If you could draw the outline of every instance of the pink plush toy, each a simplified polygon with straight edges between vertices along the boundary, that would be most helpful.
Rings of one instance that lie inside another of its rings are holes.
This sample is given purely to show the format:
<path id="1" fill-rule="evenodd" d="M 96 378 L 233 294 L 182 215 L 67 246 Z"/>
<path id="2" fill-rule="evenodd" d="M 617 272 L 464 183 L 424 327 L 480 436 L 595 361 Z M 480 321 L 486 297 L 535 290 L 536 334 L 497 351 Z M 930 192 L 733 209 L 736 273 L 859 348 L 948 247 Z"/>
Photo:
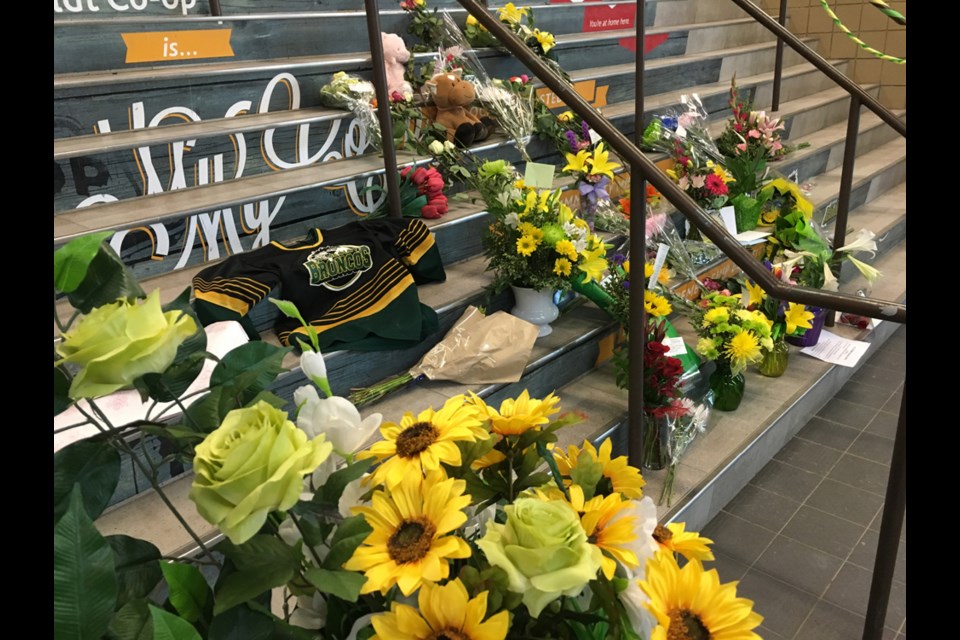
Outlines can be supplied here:
<path id="1" fill-rule="evenodd" d="M 404 80 L 405 64 L 410 60 L 410 53 L 407 49 L 402 38 L 397 34 L 381 32 L 384 57 L 388 94 L 392 96 L 396 92 L 409 98 L 412 94 L 412 86 Z"/>

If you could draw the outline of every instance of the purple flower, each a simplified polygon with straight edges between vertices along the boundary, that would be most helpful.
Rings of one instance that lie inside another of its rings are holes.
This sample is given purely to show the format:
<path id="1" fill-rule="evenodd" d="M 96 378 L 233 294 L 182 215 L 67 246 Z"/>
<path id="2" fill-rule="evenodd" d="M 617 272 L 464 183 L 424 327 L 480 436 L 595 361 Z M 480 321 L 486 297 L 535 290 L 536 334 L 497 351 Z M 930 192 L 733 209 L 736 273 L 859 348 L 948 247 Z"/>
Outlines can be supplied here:
<path id="1" fill-rule="evenodd" d="M 625 262 L 626 258 L 623 254 L 619 253 L 615 253 L 610 259 L 613 264 L 617 266 L 621 266 Z"/>
<path id="2" fill-rule="evenodd" d="M 572 151 L 576 152 L 578 149 L 579 141 L 576 135 L 573 131 L 569 130 L 565 132 L 565 136 L 567 139 Z"/>
<path id="3" fill-rule="evenodd" d="M 583 120 L 582 125 L 582 138 L 585 140 L 590 140 L 590 128 L 587 122 Z"/>
<path id="4" fill-rule="evenodd" d="M 630 286 L 630 282 L 629 280 L 625 280 L 621 282 L 624 289 L 629 290 Z"/>

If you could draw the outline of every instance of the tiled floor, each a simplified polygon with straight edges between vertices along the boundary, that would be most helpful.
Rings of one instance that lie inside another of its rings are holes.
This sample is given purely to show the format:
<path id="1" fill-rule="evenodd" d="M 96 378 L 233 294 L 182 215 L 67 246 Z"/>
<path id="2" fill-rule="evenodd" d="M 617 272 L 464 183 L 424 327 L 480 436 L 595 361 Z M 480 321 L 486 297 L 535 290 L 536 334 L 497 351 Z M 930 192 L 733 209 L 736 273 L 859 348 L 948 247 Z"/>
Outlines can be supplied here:
<path id="1" fill-rule="evenodd" d="M 862 634 L 905 371 L 906 328 L 901 328 L 880 348 L 833 398 L 705 528 L 702 533 L 715 541 L 716 564 L 722 581 L 741 580 L 737 594 L 754 600 L 756 609 L 765 619 L 758 632 L 765 640 L 858 640 Z M 903 529 L 883 640 L 906 639 L 905 533 Z"/>

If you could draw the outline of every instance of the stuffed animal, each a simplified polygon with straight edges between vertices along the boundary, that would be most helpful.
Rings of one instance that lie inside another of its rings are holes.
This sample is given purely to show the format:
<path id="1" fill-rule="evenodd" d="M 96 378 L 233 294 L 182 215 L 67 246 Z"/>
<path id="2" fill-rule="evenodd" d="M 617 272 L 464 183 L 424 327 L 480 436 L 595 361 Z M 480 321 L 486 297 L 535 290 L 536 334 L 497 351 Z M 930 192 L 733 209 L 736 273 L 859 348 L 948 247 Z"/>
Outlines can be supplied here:
<path id="1" fill-rule="evenodd" d="M 427 89 L 435 106 L 424 110 L 425 115 L 430 119 L 445 126 L 448 140 L 466 147 L 486 139 L 489 134 L 488 126 L 479 118 L 471 113 L 467 107 L 476 99 L 476 91 L 471 83 L 462 79 L 462 70 L 458 69 L 452 72 L 441 73 L 436 75 L 424 85 Z"/>
<path id="2" fill-rule="evenodd" d="M 408 98 L 412 95 L 412 85 L 404 80 L 405 64 L 410 60 L 410 54 L 402 38 L 397 34 L 381 32 L 388 94 L 391 96 L 396 92 Z"/>

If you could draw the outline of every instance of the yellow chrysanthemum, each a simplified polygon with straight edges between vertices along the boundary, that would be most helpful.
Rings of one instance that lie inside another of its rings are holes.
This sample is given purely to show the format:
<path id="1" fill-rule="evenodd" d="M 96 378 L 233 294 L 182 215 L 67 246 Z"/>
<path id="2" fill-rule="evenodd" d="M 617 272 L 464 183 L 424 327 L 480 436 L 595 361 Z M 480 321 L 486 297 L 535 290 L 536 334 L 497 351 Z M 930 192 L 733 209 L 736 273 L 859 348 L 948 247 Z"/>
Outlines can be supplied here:
<path id="1" fill-rule="evenodd" d="M 498 13 L 499 20 L 512 24 L 518 24 L 523 16 L 527 15 L 529 11 L 526 7 L 518 8 L 511 2 L 500 9 Z"/>
<path id="2" fill-rule="evenodd" d="M 709 547 L 714 541 L 695 532 L 689 532 L 685 530 L 685 523 L 670 523 L 665 526 L 658 525 L 654 531 L 653 537 L 661 549 L 671 553 L 678 553 L 688 560 L 713 561 L 715 557 Z"/>
<path id="3" fill-rule="evenodd" d="M 539 242 L 533 236 L 523 236 L 518 239 L 516 244 L 518 253 L 526 257 L 528 257 L 534 253 L 539 245 Z"/>
<path id="4" fill-rule="evenodd" d="M 476 408 L 480 415 L 490 420 L 491 431 L 504 436 L 521 434 L 529 430 L 550 423 L 549 417 L 559 411 L 557 405 L 560 399 L 552 393 L 541 400 L 530 397 L 529 392 L 525 389 L 516 399 L 506 399 L 501 403 L 499 411 L 488 405 L 476 394 L 471 393 L 470 401 Z"/>
<path id="5" fill-rule="evenodd" d="M 644 307 L 647 314 L 655 318 L 661 318 L 669 315 L 672 311 L 672 307 L 667 299 L 649 289 L 644 289 Z"/>
<path id="6" fill-rule="evenodd" d="M 572 269 L 572 264 L 569 259 L 564 258 L 560 258 L 555 261 L 555 265 L 553 271 L 554 274 L 564 277 L 568 277 L 571 273 Z"/>
<path id="7" fill-rule="evenodd" d="M 729 310 L 723 307 L 714 307 L 705 313 L 703 318 L 705 323 L 712 324 L 716 324 L 729 321 Z"/>
<path id="8" fill-rule="evenodd" d="M 588 173 L 588 164 L 590 160 L 590 153 L 585 150 L 581 150 L 575 155 L 571 153 L 566 153 L 565 156 L 567 163 L 561 170 L 563 172 Z"/>
<path id="9" fill-rule="evenodd" d="M 516 227 L 519 233 L 524 236 L 529 236 L 535 239 L 539 243 L 543 238 L 543 231 L 534 224 L 527 222 L 522 222 Z"/>
<path id="10" fill-rule="evenodd" d="M 358 460 L 373 458 L 382 462 L 369 477 L 374 484 L 385 484 L 389 489 L 397 486 L 406 475 L 420 479 L 428 472 L 438 470 L 442 471 L 441 462 L 453 465 L 461 464 L 461 453 L 455 442 L 462 441 L 471 442 L 485 439 L 490 436 L 483 426 L 483 416 L 479 415 L 474 405 L 467 403 L 464 395 L 458 395 L 449 399 L 439 411 L 434 411 L 432 407 L 416 415 L 406 412 L 400 423 L 386 422 L 380 427 L 383 439 L 357 455 Z"/>
<path id="11" fill-rule="evenodd" d="M 618 163 L 608 161 L 609 152 L 604 150 L 604 143 L 600 142 L 596 147 L 592 155 L 590 170 L 590 175 L 605 175 L 612 180 L 614 176 L 612 171 L 622 166 Z"/>
<path id="12" fill-rule="evenodd" d="M 573 262 L 577 261 L 579 257 L 578 253 L 573 242 L 569 240 L 561 240 L 556 243 L 554 248 L 557 253 Z"/>
<path id="13" fill-rule="evenodd" d="M 587 251 L 583 252 L 583 260 L 578 263 L 578 267 L 581 272 L 585 274 L 584 283 L 588 283 L 594 280 L 598 282 L 602 280 L 604 272 L 607 268 L 606 251 L 602 246 L 594 251 Z"/>
<path id="14" fill-rule="evenodd" d="M 744 303 L 746 307 L 758 307 L 766 298 L 766 293 L 760 285 L 747 281 L 744 286 L 745 290 L 749 297 L 749 301 Z"/>
<path id="15" fill-rule="evenodd" d="M 759 339 L 750 331 L 741 331 L 730 339 L 727 345 L 724 353 L 731 361 L 732 368 L 735 373 L 744 368 L 747 363 L 756 362 L 762 358 L 762 352 Z"/>
<path id="16" fill-rule="evenodd" d="M 468 14 L 466 18 L 466 25 L 471 26 L 475 26 L 479 24 L 478 20 L 474 17 L 473 16 Z"/>
<path id="17" fill-rule="evenodd" d="M 395 602 L 391 604 L 391 612 L 376 615 L 370 620 L 376 632 L 373 640 L 436 640 L 444 638 L 452 640 L 504 640 L 509 629 L 509 612 L 504 610 L 483 621 L 487 611 L 487 591 L 482 592 L 472 600 L 461 581 L 457 579 L 442 586 L 425 583 L 418 595 L 418 609 Z"/>
<path id="18" fill-rule="evenodd" d="M 795 333 L 798 328 L 811 329 L 814 316 L 812 312 L 807 311 L 805 305 L 790 302 L 785 313 L 786 332 L 788 335 Z"/>
<path id="19" fill-rule="evenodd" d="M 613 493 L 608 496 L 597 496 L 585 502 L 582 487 L 572 484 L 569 489 L 571 506 L 581 518 L 581 525 L 590 542 L 602 550 L 604 555 L 601 561 L 601 568 L 607 579 L 612 579 L 616 570 L 617 561 L 629 568 L 639 568 L 640 562 L 635 552 L 630 548 L 637 537 L 637 517 L 633 515 L 626 515 L 622 512 L 631 506 L 631 501 L 622 497 L 619 493 Z"/>
<path id="20" fill-rule="evenodd" d="M 545 54 L 549 52 L 555 45 L 555 37 L 551 33 L 535 28 L 533 34 Z"/>
<path id="21" fill-rule="evenodd" d="M 658 623 L 649 640 L 762 640 L 753 630 L 763 621 L 763 617 L 753 611 L 753 601 L 736 596 L 737 581 L 720 585 L 717 569 L 706 571 L 698 560 L 690 561 L 681 569 L 673 555 L 659 553 L 648 561 L 645 578 L 638 585 L 651 600 L 643 605 L 654 615 Z"/>
<path id="22" fill-rule="evenodd" d="M 613 492 L 621 494 L 626 498 L 639 499 L 643 496 L 642 487 L 646 484 L 638 469 L 629 465 L 626 455 L 611 459 L 612 441 L 608 439 L 603 442 L 598 450 L 590 442 L 585 440 L 582 448 L 570 445 L 566 455 L 560 450 L 555 450 L 554 455 L 560 474 L 569 479 L 572 468 L 576 468 L 581 451 L 585 452 L 592 458 L 593 462 L 599 463 L 603 469 L 602 474 L 609 482 L 609 490 L 604 490 L 602 481 L 598 494 L 607 495 Z"/>
<path id="23" fill-rule="evenodd" d="M 352 507 L 353 514 L 361 514 L 373 530 L 343 566 L 345 570 L 363 572 L 367 579 L 360 594 L 378 591 L 384 595 L 396 583 L 404 595 L 410 595 L 424 584 L 445 579 L 449 576 L 449 560 L 471 557 L 470 547 L 463 539 L 448 535 L 466 522 L 468 516 L 462 511 L 471 503 L 471 495 L 464 495 L 466 482 L 458 479 L 445 479 L 441 472 L 433 472 L 422 481 L 411 473 L 390 491 L 374 491 L 371 506 Z"/>

